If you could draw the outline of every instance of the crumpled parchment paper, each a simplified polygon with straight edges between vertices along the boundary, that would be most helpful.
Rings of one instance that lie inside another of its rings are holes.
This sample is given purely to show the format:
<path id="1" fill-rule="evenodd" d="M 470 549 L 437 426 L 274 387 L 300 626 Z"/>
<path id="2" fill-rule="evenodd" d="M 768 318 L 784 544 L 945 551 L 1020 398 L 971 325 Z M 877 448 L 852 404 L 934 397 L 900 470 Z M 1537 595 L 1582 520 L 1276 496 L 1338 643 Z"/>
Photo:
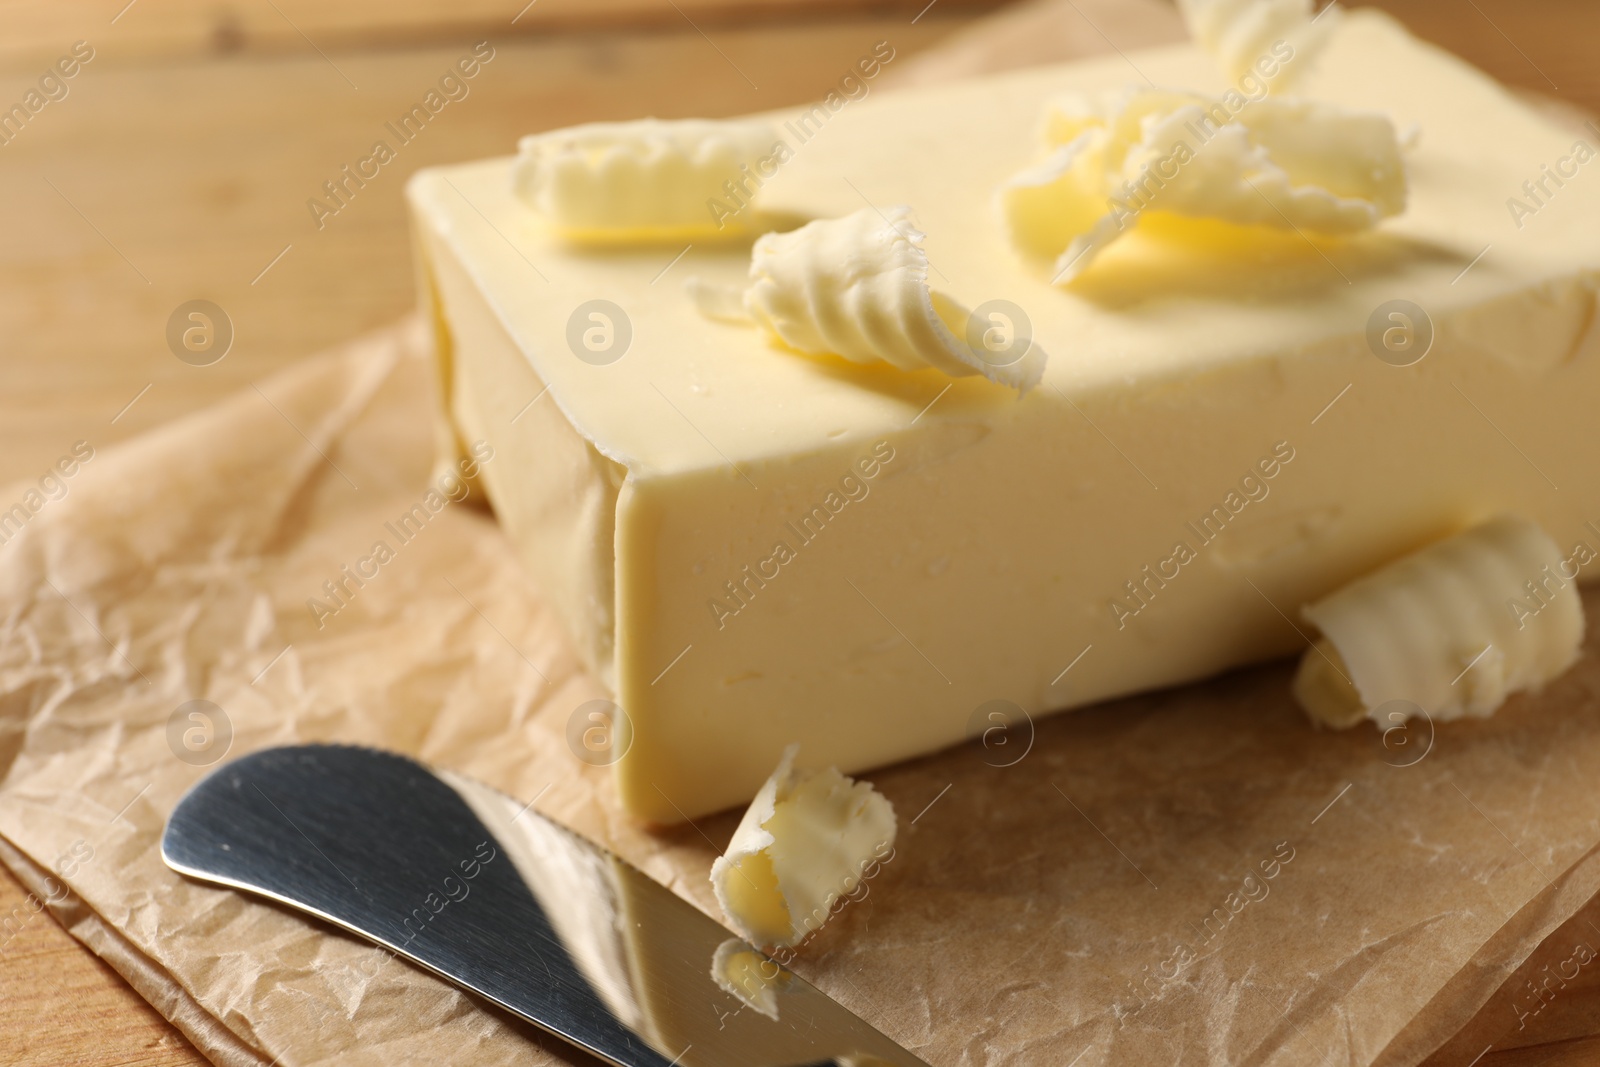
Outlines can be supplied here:
<path id="1" fill-rule="evenodd" d="M 299 365 L 215 407 L 127 444 L 97 451 L 0 551 L 0 830 L 3 861 L 218 1065 L 561 1063 L 558 1044 L 373 947 L 288 911 L 172 874 L 158 855 L 164 816 L 211 764 L 269 745 L 329 739 L 388 747 L 479 778 L 605 844 L 713 915 L 708 869 L 739 813 L 656 834 L 631 825 L 612 799 L 605 769 L 584 765 L 566 747 L 567 717 L 603 691 L 583 673 L 489 515 L 468 501 L 445 503 L 403 544 L 385 526 L 426 498 L 430 473 L 430 380 L 420 328 L 412 322 Z M 1579 665 L 1536 697 L 1516 697 L 1489 721 L 1318 733 L 1291 703 L 1286 663 L 1054 718 L 870 776 L 901 813 L 896 857 L 851 906 L 802 950 L 794 969 L 937 1067 L 973 1064 L 1413 1064 L 1458 1032 L 1553 930 L 1574 917 L 1599 887 L 1600 661 L 1592 638 Z M 381 539 L 393 556 L 332 615 L 307 608 Z M 220 708 L 205 721 L 189 718 L 197 699 Z"/>

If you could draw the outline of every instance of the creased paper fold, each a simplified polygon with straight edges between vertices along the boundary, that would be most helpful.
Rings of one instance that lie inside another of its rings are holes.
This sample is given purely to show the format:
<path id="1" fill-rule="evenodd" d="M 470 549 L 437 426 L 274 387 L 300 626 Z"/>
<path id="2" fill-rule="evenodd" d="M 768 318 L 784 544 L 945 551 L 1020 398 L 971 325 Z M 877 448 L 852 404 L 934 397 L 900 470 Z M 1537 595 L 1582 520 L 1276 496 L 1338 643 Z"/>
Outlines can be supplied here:
<path id="1" fill-rule="evenodd" d="M 584 674 L 489 516 L 465 503 L 448 504 L 322 627 L 305 602 L 427 492 L 427 373 L 414 328 L 382 334 L 292 369 L 210 410 L 97 456 L 0 556 L 0 831 L 20 855 L 0 855 L 36 883 L 53 870 L 72 891 L 57 913 L 215 1060 L 230 1067 L 556 1063 L 558 1047 L 443 983 L 346 935 L 240 895 L 187 882 L 160 863 L 158 834 L 178 796 L 205 771 L 169 742 L 169 720 L 190 699 L 214 701 L 232 726 L 227 758 L 270 744 L 330 739 L 380 745 L 477 777 L 609 846 L 713 915 L 708 869 L 739 818 L 734 812 L 655 836 L 627 822 L 611 795 L 607 770 L 580 763 L 565 744 L 568 716 L 603 691 Z M 1408 726 L 1408 747 L 1366 728 L 1335 735 L 1311 730 L 1291 701 L 1288 663 L 1038 722 L 1026 758 L 995 768 L 976 744 L 872 774 L 873 785 L 910 818 L 871 889 L 810 940 L 791 967 L 932 1064 L 1192 1064 L 1411 1063 L 1450 1036 L 1532 950 L 1600 887 L 1592 769 L 1600 764 L 1600 663 L 1592 638 L 1579 664 L 1536 697 L 1514 696 L 1492 720 Z"/>

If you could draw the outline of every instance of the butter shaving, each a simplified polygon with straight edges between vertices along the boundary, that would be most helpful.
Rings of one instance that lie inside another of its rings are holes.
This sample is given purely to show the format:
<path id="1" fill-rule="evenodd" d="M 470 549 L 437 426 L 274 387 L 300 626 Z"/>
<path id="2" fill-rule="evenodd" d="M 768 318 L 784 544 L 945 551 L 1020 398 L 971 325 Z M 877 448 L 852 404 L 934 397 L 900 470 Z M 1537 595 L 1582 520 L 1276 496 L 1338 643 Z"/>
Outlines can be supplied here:
<path id="1" fill-rule="evenodd" d="M 1302 77 L 1329 39 L 1339 15 L 1334 4 L 1313 17 L 1314 0 L 1178 0 L 1178 7 L 1197 44 L 1213 57 L 1231 84 L 1239 85 L 1256 76 L 1270 91 L 1281 92 Z M 1276 70 L 1272 77 L 1261 77 L 1264 64 Z"/>
<path id="2" fill-rule="evenodd" d="M 748 286 L 738 291 L 691 279 L 687 290 L 707 317 L 755 323 L 777 342 L 810 355 L 834 355 L 859 364 L 886 363 L 909 372 L 932 367 L 956 377 L 978 374 L 1024 393 L 1040 381 L 1048 356 L 1031 338 L 1002 353 L 985 352 L 967 341 L 973 313 L 949 296 L 930 287 L 928 258 L 921 246 L 925 235 L 910 225 L 910 208 L 901 204 L 881 212 L 868 207 L 842 218 L 817 220 L 791 232 L 764 234 L 753 246 Z"/>
<path id="3" fill-rule="evenodd" d="M 1523 518 L 1502 516 L 1383 567 L 1302 610 L 1323 635 L 1305 655 L 1294 684 L 1295 695 L 1308 715 L 1338 729 L 1377 716 L 1377 709 L 1391 701 L 1405 701 L 1437 721 L 1488 716 L 1513 692 L 1537 688 L 1566 670 L 1578 658 L 1585 622 L 1575 580 L 1581 557 L 1566 559 L 1538 524 Z"/>
<path id="4" fill-rule="evenodd" d="M 1050 106 L 1044 124 L 1048 158 L 1003 183 L 998 192 L 999 208 L 1014 245 L 1032 256 L 1057 256 L 1054 281 L 1069 282 L 1149 212 L 1339 235 L 1367 230 L 1404 209 L 1408 188 L 1396 130 L 1388 117 L 1309 100 L 1217 98 L 1176 90 L 1138 89 L 1101 102 L 1074 97 Z"/>
<path id="5" fill-rule="evenodd" d="M 834 768 L 813 772 L 794 769 L 798 746 L 791 744 L 743 817 L 724 854 L 712 864 L 711 878 L 718 903 L 740 933 L 756 945 L 786 947 L 802 942 L 829 917 L 840 898 L 852 893 L 890 853 L 897 826 L 892 805 L 867 783 L 853 781 Z"/>
<path id="6" fill-rule="evenodd" d="M 743 230 L 748 212 L 731 215 L 714 210 L 713 200 L 725 196 L 728 182 L 737 187 L 761 184 L 760 168 L 771 166 L 780 141 L 771 126 L 761 121 L 663 120 L 647 119 L 628 122 L 588 124 L 525 137 L 519 143 L 519 156 L 511 171 L 515 195 L 544 218 L 559 235 L 578 242 L 654 241 L 727 236 Z"/>

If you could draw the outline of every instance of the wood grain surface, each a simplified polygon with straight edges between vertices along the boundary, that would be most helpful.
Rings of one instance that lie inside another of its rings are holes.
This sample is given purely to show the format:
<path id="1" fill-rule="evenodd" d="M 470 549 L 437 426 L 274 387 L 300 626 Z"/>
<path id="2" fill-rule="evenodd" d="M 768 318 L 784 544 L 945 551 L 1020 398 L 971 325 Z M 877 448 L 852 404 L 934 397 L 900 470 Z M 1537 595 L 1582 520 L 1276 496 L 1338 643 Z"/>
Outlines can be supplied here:
<path id="1" fill-rule="evenodd" d="M 0 153 L 0 485 L 35 476 L 81 438 L 100 448 L 199 408 L 308 353 L 394 319 L 414 304 L 402 185 L 419 166 L 507 153 L 522 133 L 598 118 L 736 114 L 818 98 L 877 40 L 893 43 L 901 81 L 937 80 L 980 68 L 1045 62 L 1062 53 L 1130 49 L 1174 38 L 1176 22 L 1161 0 L 1034 0 L 978 22 L 993 0 L 864 3 L 830 0 L 455 0 L 447 5 L 408 0 L 64 0 L 50 4 L 0 0 L 0 110 L 21 98 L 55 60 L 86 40 L 95 55 Z M 161 1017 L 46 915 L 31 909 L 19 884 L 0 870 L 0 1064 L 185 1066 L 204 1062 Z M 1383 0 L 1413 31 L 1466 57 L 1505 82 L 1600 111 L 1600 5 L 1591 0 Z M 305 203 L 479 40 L 495 49 L 465 98 L 451 103 L 339 214 L 316 226 Z M 1575 990 L 1561 1011 L 1496 1044 L 1479 1067 L 1600 1063 L 1600 991 Z M 234 325 L 233 349 L 215 366 L 191 367 L 174 358 L 165 341 L 166 322 L 179 303 L 199 297 L 219 303 Z"/>
<path id="2" fill-rule="evenodd" d="M 31 67 L 53 59 L 60 45 L 78 38 L 116 37 L 119 46 L 112 61 L 145 64 L 161 60 L 214 57 L 239 53 L 342 52 L 425 45 L 441 40 L 530 37 L 581 30 L 721 29 L 729 26 L 873 16 L 904 23 L 930 6 L 928 0 L 551 0 L 338 0 L 277 0 L 249 2 L 229 0 L 56 0 L 52 3 L 0 0 L 0 68 Z M 941 18 L 955 13 L 974 14 L 1002 6 L 1004 0 L 938 0 Z"/>
<path id="3" fill-rule="evenodd" d="M 112 969 L 82 947 L 32 901 L 9 872 L 0 867 L 0 1023 L 0 1063 L 31 1067 L 113 1067 L 117 1064 L 144 1067 L 188 1067 L 206 1062 L 166 1020 L 122 981 Z"/>

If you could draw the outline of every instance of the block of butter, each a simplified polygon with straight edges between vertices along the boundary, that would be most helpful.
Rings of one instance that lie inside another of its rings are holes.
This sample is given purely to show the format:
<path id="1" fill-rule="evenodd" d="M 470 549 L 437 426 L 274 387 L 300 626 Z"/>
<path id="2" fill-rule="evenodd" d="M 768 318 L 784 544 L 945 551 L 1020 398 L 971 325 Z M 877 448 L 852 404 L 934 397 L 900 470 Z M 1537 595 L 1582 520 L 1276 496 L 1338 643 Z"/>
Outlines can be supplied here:
<path id="1" fill-rule="evenodd" d="M 1178 233 L 1147 220 L 1068 285 L 1012 249 L 993 203 L 997 187 L 1037 158 L 1040 115 L 1064 95 L 1119 91 L 1135 80 L 1220 95 L 1227 88 L 1211 59 L 1187 45 L 897 94 L 886 90 L 767 117 L 790 151 L 746 177 L 763 211 L 792 223 L 909 204 L 936 284 L 978 309 L 996 300 L 1051 356 L 1042 382 L 1025 395 L 988 381 L 782 351 L 755 329 L 703 317 L 683 289 L 689 276 L 736 288 L 750 265 L 750 240 L 580 249 L 561 242 L 513 192 L 510 158 L 422 171 L 410 185 L 423 297 L 436 327 L 446 452 L 485 438 L 498 458 L 480 474 L 491 504 L 586 661 L 622 706 L 615 781 L 625 806 L 644 820 L 674 822 L 750 800 L 791 742 L 811 765 L 853 772 L 950 746 L 990 730 L 996 700 L 1032 717 L 1304 649 L 1298 609 L 1387 561 L 1501 511 L 1530 516 L 1567 550 L 1600 520 L 1600 314 L 1600 167 L 1596 134 L 1557 130 L 1486 77 L 1372 12 L 1346 16 L 1295 91 L 1414 127 L 1407 208 L 1369 233 L 1340 237 L 1191 221 Z"/>

